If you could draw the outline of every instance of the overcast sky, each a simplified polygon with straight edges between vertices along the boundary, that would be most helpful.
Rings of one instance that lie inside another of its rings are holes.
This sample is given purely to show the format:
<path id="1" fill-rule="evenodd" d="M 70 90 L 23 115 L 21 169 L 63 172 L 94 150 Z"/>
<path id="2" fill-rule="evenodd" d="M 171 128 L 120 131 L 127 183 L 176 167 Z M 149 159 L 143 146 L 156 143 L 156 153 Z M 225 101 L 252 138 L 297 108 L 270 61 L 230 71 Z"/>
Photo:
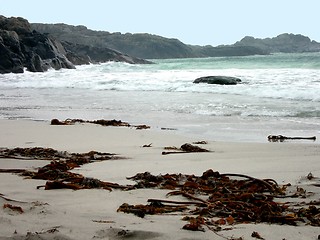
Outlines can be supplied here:
<path id="1" fill-rule="evenodd" d="M 7 17 L 14 16 L 20 16 L 26 18 L 32 23 L 64 23 L 74 25 L 84 25 L 91 29 L 113 32 L 149 33 L 171 38 L 176 38 L 187 44 L 200 45 L 210 45 L 231 44 L 241 39 L 245 36 L 251 36 L 259 38 L 273 37 L 285 32 L 305 35 L 316 41 L 320 42 L 320 32 L 319 28 L 320 20 L 320 0 L 213 0 L 92 0 L 56 0 L 52 1 L 30 0 L 0 0 L 0 14 Z"/>

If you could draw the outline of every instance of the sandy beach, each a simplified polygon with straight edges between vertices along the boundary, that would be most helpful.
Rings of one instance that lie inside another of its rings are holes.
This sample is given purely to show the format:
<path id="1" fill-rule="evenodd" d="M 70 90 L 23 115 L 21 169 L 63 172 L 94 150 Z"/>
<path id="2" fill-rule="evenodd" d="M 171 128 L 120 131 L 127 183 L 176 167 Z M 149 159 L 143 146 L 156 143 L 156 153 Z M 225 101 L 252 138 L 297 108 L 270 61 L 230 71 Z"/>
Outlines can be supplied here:
<path id="1" fill-rule="evenodd" d="M 281 201 L 299 202 L 304 201 L 320 200 L 320 166 L 319 162 L 320 146 L 317 141 L 311 142 L 287 141 L 288 142 L 259 143 L 223 142 L 209 141 L 203 146 L 210 152 L 161 155 L 165 147 L 180 147 L 182 144 L 208 140 L 182 136 L 173 131 L 163 131 L 150 129 L 142 130 L 125 127 L 107 127 L 91 124 L 79 124 L 64 126 L 52 126 L 48 121 L 0 120 L 1 139 L 0 137 L 0 148 L 21 148 L 41 147 L 76 153 L 96 151 L 116 154 L 124 158 L 87 164 L 73 170 L 74 173 L 104 181 L 121 184 L 134 184 L 128 178 L 138 173 L 149 172 L 154 175 L 170 173 L 179 173 L 200 175 L 209 169 L 223 173 L 245 174 L 260 179 L 273 179 L 282 185 L 290 183 L 293 189 L 299 187 L 306 189 L 307 199 L 286 199 Z M 45 180 L 26 179 L 13 173 L 0 173 L 0 206 L 8 204 L 21 207 L 22 212 L 3 207 L 0 208 L 0 239 L 151 239 L 255 239 L 252 235 L 253 231 L 259 233 L 263 239 L 314 239 L 319 239 L 320 233 L 319 227 L 302 224 L 295 226 L 263 223 L 255 224 L 233 224 L 225 226 L 226 230 L 215 232 L 205 228 L 204 231 L 190 231 L 182 229 L 185 223 L 181 220 L 182 214 L 147 215 L 143 218 L 116 211 L 123 203 L 134 204 L 146 204 L 149 198 L 183 200 L 182 196 L 166 198 L 168 190 L 152 189 L 137 189 L 132 191 L 93 189 L 72 190 L 68 189 L 45 190 L 36 186 L 45 184 Z M 0 169 L 20 169 L 35 170 L 49 163 L 48 161 L 0 158 Z M 309 180 L 305 177 L 310 173 L 315 177 Z"/>

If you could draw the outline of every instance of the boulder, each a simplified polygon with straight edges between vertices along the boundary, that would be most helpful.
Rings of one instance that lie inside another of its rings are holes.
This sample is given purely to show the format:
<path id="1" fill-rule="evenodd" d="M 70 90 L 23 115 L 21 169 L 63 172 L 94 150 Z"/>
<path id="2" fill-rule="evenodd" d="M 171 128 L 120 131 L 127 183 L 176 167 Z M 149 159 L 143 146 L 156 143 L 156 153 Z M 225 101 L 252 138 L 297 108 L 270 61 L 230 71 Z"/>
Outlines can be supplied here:
<path id="1" fill-rule="evenodd" d="M 210 84 L 227 85 L 235 85 L 239 83 L 241 83 L 241 79 L 235 77 L 225 76 L 205 76 L 207 77 L 202 77 L 195 79 L 193 83 L 205 83 Z"/>

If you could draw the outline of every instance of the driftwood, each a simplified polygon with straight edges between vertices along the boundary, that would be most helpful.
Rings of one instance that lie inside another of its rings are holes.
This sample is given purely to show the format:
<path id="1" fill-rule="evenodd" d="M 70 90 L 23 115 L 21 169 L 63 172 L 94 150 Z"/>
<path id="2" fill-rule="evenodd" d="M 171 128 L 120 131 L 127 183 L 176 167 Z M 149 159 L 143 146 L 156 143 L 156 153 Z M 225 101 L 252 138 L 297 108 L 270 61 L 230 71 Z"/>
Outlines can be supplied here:
<path id="1" fill-rule="evenodd" d="M 282 142 L 286 140 L 309 140 L 316 141 L 316 136 L 310 137 L 288 137 L 281 135 L 269 135 L 268 137 L 268 141 L 273 142 L 280 142 L 278 141 Z"/>
<path id="2" fill-rule="evenodd" d="M 178 129 L 176 128 L 166 128 L 162 127 L 161 130 L 163 130 L 174 131 Z"/>
<path id="3" fill-rule="evenodd" d="M 152 147 L 152 143 L 148 144 L 146 144 L 142 146 L 143 148 Z"/>
<path id="4" fill-rule="evenodd" d="M 192 204 L 197 205 L 202 205 L 204 204 L 200 202 L 200 203 L 196 201 L 174 201 L 170 200 L 156 199 L 148 199 L 147 202 L 151 202 L 160 204 L 161 203 L 168 203 L 182 205 L 188 205 Z"/>
<path id="5" fill-rule="evenodd" d="M 0 169 L 0 173 L 21 173 L 25 172 L 25 169 Z"/>

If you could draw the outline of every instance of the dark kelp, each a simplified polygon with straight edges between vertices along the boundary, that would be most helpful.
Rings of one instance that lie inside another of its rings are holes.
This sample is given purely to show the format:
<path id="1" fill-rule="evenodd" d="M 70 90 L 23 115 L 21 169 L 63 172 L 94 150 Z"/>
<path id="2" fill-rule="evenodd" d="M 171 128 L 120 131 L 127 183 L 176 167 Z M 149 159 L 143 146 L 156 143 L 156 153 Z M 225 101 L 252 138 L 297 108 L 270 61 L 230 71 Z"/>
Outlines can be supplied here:
<path id="1" fill-rule="evenodd" d="M 57 119 L 52 119 L 51 121 L 51 125 L 73 125 L 77 123 L 86 123 L 97 124 L 102 126 L 106 126 L 129 127 L 136 128 L 137 130 L 148 129 L 150 128 L 150 126 L 142 124 L 143 125 L 130 125 L 129 123 L 118 120 L 112 119 L 114 120 L 105 120 L 103 119 L 90 121 L 81 119 L 67 119 L 63 121 L 61 121 Z"/>
<path id="2" fill-rule="evenodd" d="M 183 229 L 202 231 L 204 226 L 218 230 L 218 226 L 227 224 L 231 225 L 239 223 L 258 223 L 262 222 L 295 225 L 299 223 L 315 226 L 320 226 L 320 209 L 312 202 L 298 207 L 288 203 L 279 203 L 275 201 L 276 198 L 295 197 L 304 197 L 303 192 L 298 189 L 296 194 L 290 195 L 286 195 L 286 186 L 279 186 L 273 179 L 259 179 L 249 176 L 241 174 L 222 174 L 212 170 L 208 170 L 201 176 L 178 174 L 168 174 L 155 176 L 147 172 L 138 174 L 127 179 L 137 181 L 133 188 L 156 188 L 174 190 L 167 194 L 167 197 L 174 195 L 181 195 L 190 201 L 174 201 L 158 199 L 148 199 L 149 204 L 143 205 L 135 205 L 124 204 L 117 210 L 123 212 L 136 214 L 138 211 L 140 218 L 147 214 L 163 214 L 167 212 L 182 211 L 184 215 L 188 214 L 190 218 L 183 218 L 189 222 Z M 183 208 L 176 208 L 180 206 Z"/>
<path id="3" fill-rule="evenodd" d="M 38 188 L 44 187 L 46 190 L 62 188 L 67 188 L 75 190 L 90 188 L 100 188 L 110 190 L 114 188 L 126 188 L 126 187 L 113 183 L 101 181 L 97 179 L 84 177 L 80 174 L 77 174 L 70 171 L 71 170 L 82 165 L 99 161 L 123 159 L 124 158 L 111 153 L 105 153 L 94 151 L 80 154 L 78 153 L 71 153 L 64 151 L 58 151 L 51 148 L 45 148 L 36 147 L 32 148 L 21 148 L 7 149 L 5 148 L 0 150 L 0 158 L 26 159 L 48 160 L 52 162 L 38 169 L 38 171 L 32 171 L 20 169 L 0 169 L 0 172 L 5 172 L 18 173 L 26 177 L 37 179 L 48 180 L 44 186 L 38 186 Z"/>
<path id="4" fill-rule="evenodd" d="M 47 190 L 61 188 L 77 190 L 82 189 L 97 188 L 110 190 L 114 189 L 129 190 L 145 188 L 170 190 L 166 197 L 177 195 L 187 199 L 183 201 L 176 201 L 165 199 L 148 199 L 146 204 L 133 205 L 125 203 L 118 208 L 119 212 L 131 213 L 142 218 L 148 214 L 158 214 L 179 213 L 184 216 L 182 220 L 187 221 L 183 229 L 195 231 L 202 231 L 206 228 L 216 233 L 225 225 L 231 225 L 243 223 L 258 223 L 262 222 L 294 225 L 303 224 L 320 227 L 320 216 L 319 201 L 315 201 L 295 203 L 290 202 L 282 203 L 275 201 L 275 199 L 290 198 L 307 198 L 306 191 L 298 186 L 295 193 L 288 195 L 287 190 L 289 184 L 281 186 L 271 179 L 259 179 L 243 174 L 227 173 L 223 174 L 209 169 L 200 176 L 184 174 L 175 174 L 153 175 L 149 172 L 141 173 L 127 178 L 136 182 L 132 185 L 121 185 L 92 178 L 88 178 L 70 171 L 76 167 L 98 161 L 119 159 L 120 157 L 114 154 L 93 151 L 81 154 L 63 152 L 48 148 L 15 148 L 13 149 L 0 149 L 0 157 L 4 158 L 50 160 L 51 162 L 35 171 L 22 170 L 16 171 L 7 169 L 2 172 L 18 173 L 29 178 L 48 180 L 44 186 L 38 186 Z M 306 179 L 312 180 L 312 186 L 318 178 L 309 173 Z M 259 239 L 259 234 L 254 233 L 254 237 Z M 8 205 L 6 208 L 15 208 Z"/>
<path id="5" fill-rule="evenodd" d="M 166 147 L 163 149 L 167 150 L 171 150 L 169 151 L 164 151 L 163 150 L 162 155 L 174 154 L 183 153 L 187 153 L 204 152 L 211 152 L 208 150 L 195 145 L 193 145 L 189 143 L 186 143 L 182 145 L 181 146 L 180 148 L 174 147 Z"/>

